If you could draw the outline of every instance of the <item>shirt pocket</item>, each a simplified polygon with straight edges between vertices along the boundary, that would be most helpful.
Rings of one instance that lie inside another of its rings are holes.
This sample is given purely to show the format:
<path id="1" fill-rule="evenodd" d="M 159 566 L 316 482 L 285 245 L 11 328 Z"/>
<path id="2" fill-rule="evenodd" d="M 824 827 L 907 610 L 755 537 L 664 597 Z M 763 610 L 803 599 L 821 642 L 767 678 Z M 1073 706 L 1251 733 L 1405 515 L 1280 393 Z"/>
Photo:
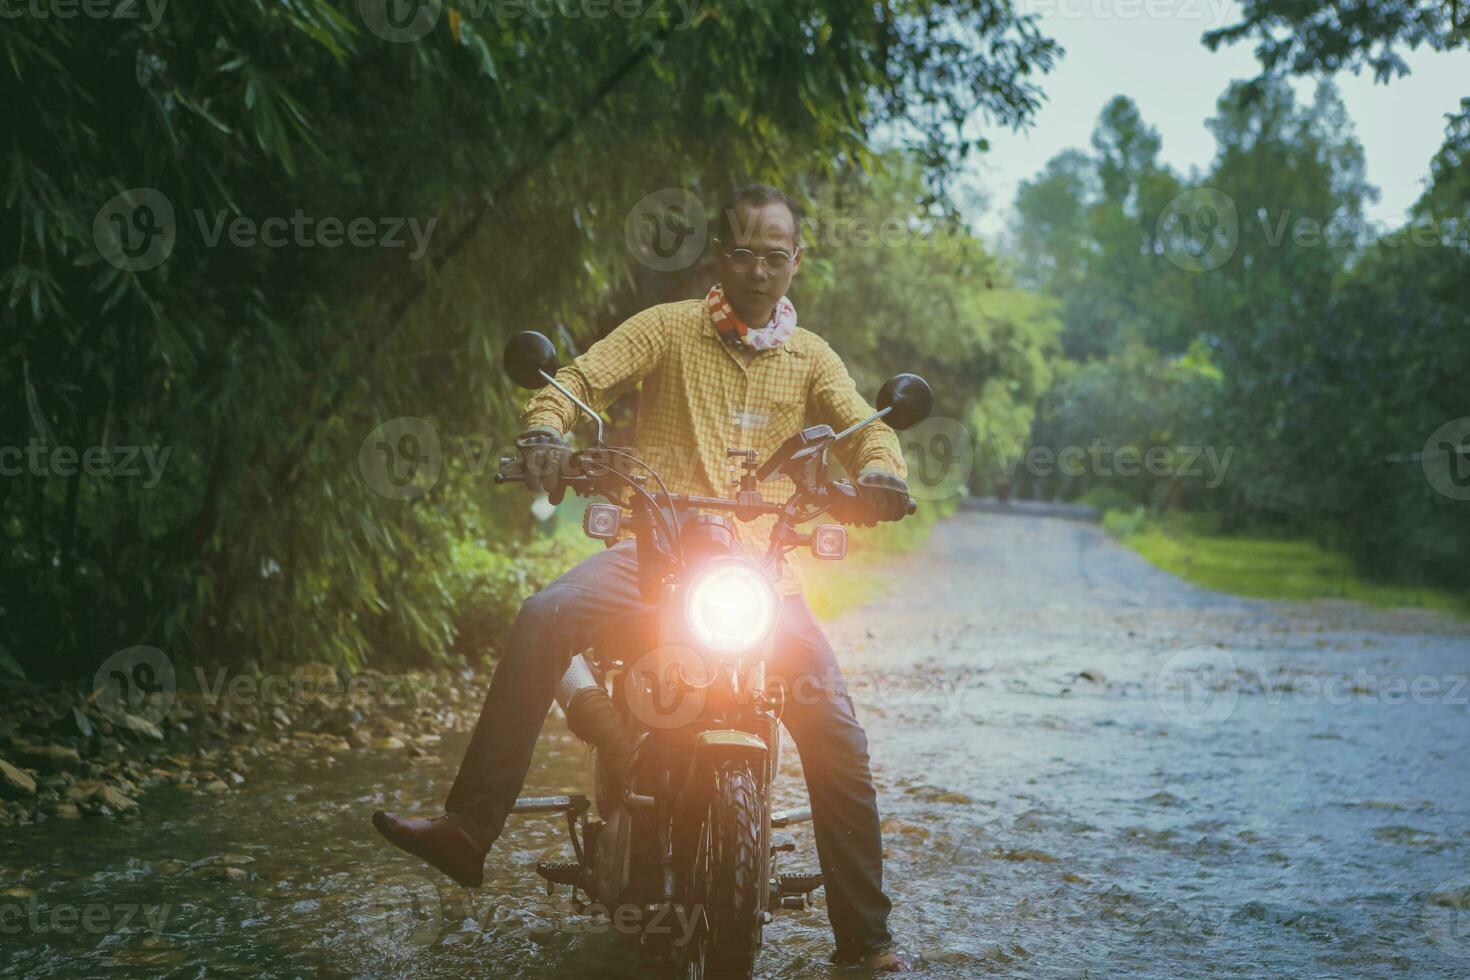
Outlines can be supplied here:
<path id="1" fill-rule="evenodd" d="M 750 433 L 760 442 L 774 446 L 778 445 L 802 428 L 805 405 L 804 400 L 789 395 L 777 397 L 759 405 L 752 404 L 746 420 Z"/>

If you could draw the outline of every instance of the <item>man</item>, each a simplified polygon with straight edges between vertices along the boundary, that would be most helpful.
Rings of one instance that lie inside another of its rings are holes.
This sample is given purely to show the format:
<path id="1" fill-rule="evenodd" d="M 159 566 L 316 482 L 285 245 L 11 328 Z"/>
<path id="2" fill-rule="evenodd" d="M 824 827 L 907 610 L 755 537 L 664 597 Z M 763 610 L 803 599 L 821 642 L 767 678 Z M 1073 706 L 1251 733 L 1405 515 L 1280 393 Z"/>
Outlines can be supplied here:
<path id="1" fill-rule="evenodd" d="M 754 449 L 762 460 L 807 423 L 826 422 L 839 431 L 872 414 L 831 346 L 796 324 L 796 311 L 785 294 L 801 263 L 798 208 L 781 192 L 763 184 L 738 189 L 719 216 L 716 258 L 720 279 L 705 298 L 657 306 L 633 316 L 557 374 L 557 380 L 597 411 L 640 384 L 636 453 L 663 476 L 673 492 L 724 496 L 739 475 L 727 448 Z M 377 812 L 373 821 L 385 838 L 469 887 L 481 884 L 484 860 L 521 788 L 542 723 L 573 654 L 587 647 L 596 627 L 640 604 L 632 543 L 625 541 L 579 564 L 521 606 L 445 809 L 448 815 L 430 821 Z M 833 653 L 802 596 L 800 574 L 788 563 L 780 574 L 784 598 L 768 673 L 803 695 L 788 701 L 783 719 L 803 759 L 829 916 L 838 947 L 832 959 L 891 973 L 908 969 L 886 926 L 891 903 L 882 890 L 882 844 L 865 734 L 857 720 Z M 852 521 L 897 520 L 907 512 L 906 468 L 894 431 L 878 422 L 835 447 L 859 487 L 857 508 L 839 517 Z M 578 410 L 550 386 L 534 395 L 522 416 L 529 489 L 550 492 L 558 487 L 556 457 L 568 451 L 564 436 L 578 421 Z M 744 548 L 761 555 L 774 516 L 737 525 Z M 782 477 L 764 492 L 783 500 L 793 485 Z"/>

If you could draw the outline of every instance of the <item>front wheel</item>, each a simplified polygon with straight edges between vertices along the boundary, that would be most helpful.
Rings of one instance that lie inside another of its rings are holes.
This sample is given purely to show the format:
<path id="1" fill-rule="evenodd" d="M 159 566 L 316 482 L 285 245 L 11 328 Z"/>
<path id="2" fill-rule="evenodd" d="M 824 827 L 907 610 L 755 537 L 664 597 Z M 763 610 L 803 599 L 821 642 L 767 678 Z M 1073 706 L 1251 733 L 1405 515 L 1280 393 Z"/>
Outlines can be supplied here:
<path id="1" fill-rule="evenodd" d="M 709 805 L 689 873 L 687 894 L 698 926 L 678 957 L 680 975 L 691 980 L 706 977 L 716 980 L 752 977 L 761 940 L 766 894 L 762 848 L 764 809 L 757 780 L 746 762 L 725 762 L 715 769 Z"/>

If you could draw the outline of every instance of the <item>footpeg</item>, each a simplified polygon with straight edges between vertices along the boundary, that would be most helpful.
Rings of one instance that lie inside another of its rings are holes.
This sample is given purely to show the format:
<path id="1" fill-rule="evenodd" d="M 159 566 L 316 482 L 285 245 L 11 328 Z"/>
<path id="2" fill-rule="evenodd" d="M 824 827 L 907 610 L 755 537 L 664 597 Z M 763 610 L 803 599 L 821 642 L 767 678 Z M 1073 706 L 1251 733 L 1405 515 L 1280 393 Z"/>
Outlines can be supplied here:
<path id="1" fill-rule="evenodd" d="M 813 815 L 810 806 L 799 807 L 786 810 L 776 811 L 771 814 L 770 824 L 773 829 L 783 829 L 798 823 L 812 821 Z"/>
<path id="2" fill-rule="evenodd" d="M 562 884 L 587 891 L 591 881 L 590 871 L 575 862 L 547 862 L 543 861 L 536 864 L 536 872 L 548 882 L 547 890 L 549 895 L 553 893 L 555 885 Z"/>
<path id="3" fill-rule="evenodd" d="M 584 794 L 536 797 L 519 797 L 509 813 L 516 814 L 553 813 L 567 813 L 577 817 L 591 807 Z"/>
<path id="4" fill-rule="evenodd" d="M 821 872 L 808 873 L 783 874 L 778 876 L 778 883 L 777 894 L 781 896 L 806 895 L 823 885 L 823 876 Z"/>

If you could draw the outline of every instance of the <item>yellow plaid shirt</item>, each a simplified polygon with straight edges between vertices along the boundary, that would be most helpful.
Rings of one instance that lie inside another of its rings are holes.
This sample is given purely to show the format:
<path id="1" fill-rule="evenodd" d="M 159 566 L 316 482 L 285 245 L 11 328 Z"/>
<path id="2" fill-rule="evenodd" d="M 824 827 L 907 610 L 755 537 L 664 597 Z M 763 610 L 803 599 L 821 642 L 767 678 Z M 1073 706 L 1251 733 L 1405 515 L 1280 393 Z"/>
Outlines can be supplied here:
<path id="1" fill-rule="evenodd" d="M 787 438 L 806 426 L 825 423 L 838 432 L 871 415 L 875 409 L 860 395 L 838 354 L 819 336 L 799 327 L 779 348 L 757 352 L 748 362 L 721 337 L 709 317 L 703 298 L 655 306 L 633 316 L 556 374 L 557 381 L 598 412 L 642 383 L 636 423 L 636 455 L 659 472 L 673 493 L 732 497 L 738 488 L 741 459 L 728 457 L 727 449 L 754 450 L 759 460 L 767 460 Z M 839 461 L 853 476 L 874 468 L 905 479 L 907 470 L 896 433 L 880 420 L 834 446 Z M 523 424 L 570 432 L 581 416 L 577 408 L 553 387 L 546 387 L 531 398 L 520 418 Z M 755 559 L 765 555 L 774 515 L 736 524 L 744 550 Z M 801 571 L 789 555 L 779 572 L 782 593 L 793 594 L 802 591 Z M 765 499 L 782 502 L 795 490 L 791 480 L 779 476 L 760 485 Z"/>

